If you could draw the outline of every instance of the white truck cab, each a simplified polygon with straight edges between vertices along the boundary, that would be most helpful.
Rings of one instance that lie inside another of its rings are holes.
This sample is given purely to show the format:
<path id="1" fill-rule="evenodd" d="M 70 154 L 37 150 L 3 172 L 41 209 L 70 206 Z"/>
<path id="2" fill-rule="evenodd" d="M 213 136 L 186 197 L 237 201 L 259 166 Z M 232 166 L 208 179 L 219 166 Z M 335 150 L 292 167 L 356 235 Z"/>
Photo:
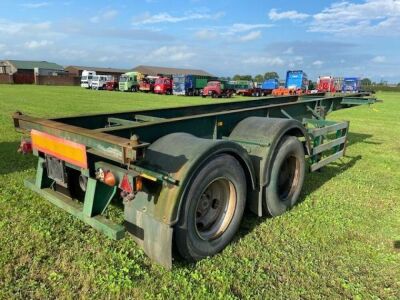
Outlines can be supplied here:
<path id="1" fill-rule="evenodd" d="M 83 88 L 87 88 L 87 89 L 91 88 L 93 77 L 94 75 L 95 77 L 96 73 L 95 71 L 91 71 L 85 70 L 82 72 L 81 81 L 81 87 Z"/>
<path id="2" fill-rule="evenodd" d="M 106 82 L 111 80 L 114 78 L 110 75 L 95 75 L 92 80 L 91 87 L 93 89 L 98 90 L 105 89 L 106 85 Z"/>

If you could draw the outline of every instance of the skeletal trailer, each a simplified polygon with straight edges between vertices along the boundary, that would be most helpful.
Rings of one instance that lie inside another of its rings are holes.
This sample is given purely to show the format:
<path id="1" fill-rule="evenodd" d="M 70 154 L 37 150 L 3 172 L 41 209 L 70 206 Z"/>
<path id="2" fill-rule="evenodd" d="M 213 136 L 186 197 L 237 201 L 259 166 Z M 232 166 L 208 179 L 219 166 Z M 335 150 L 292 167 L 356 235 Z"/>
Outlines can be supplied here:
<path id="1" fill-rule="evenodd" d="M 325 120 L 326 115 L 332 111 L 375 102 L 367 93 L 354 95 L 310 96 L 270 97 L 256 100 L 183 107 L 78 116 L 52 119 L 35 118 L 17 112 L 13 116 L 15 127 L 19 130 L 29 133 L 30 138 L 23 143 L 22 149 L 32 149 L 38 160 L 36 178 L 26 181 L 26 186 L 61 208 L 112 238 L 121 240 L 128 231 L 151 259 L 167 267 L 171 267 L 173 243 L 180 255 L 191 262 L 220 252 L 232 239 L 239 227 L 245 207 L 259 216 L 278 216 L 294 206 L 299 198 L 306 170 L 315 171 L 344 155 L 349 127 L 348 121 L 337 122 Z M 124 224 L 118 224 L 103 216 L 111 202 L 124 209 Z"/>

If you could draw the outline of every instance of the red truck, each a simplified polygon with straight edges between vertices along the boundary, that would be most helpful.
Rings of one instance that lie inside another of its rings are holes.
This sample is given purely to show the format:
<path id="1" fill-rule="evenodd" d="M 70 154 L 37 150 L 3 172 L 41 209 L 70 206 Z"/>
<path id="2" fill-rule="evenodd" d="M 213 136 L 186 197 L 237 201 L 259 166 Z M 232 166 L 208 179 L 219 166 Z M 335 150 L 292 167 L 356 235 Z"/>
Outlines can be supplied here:
<path id="1" fill-rule="evenodd" d="M 154 92 L 155 85 L 155 81 L 160 77 L 157 76 L 147 76 L 140 80 L 139 85 L 139 90 L 142 92 L 146 92 L 146 93 L 150 92 Z"/>
<path id="2" fill-rule="evenodd" d="M 209 81 L 207 85 L 203 90 L 202 98 L 209 96 L 213 98 L 218 98 L 225 97 L 230 98 L 235 92 L 234 85 L 224 80 L 221 80 L 217 81 Z"/>
<path id="3" fill-rule="evenodd" d="M 116 80 L 111 80 L 106 82 L 105 89 L 109 91 L 115 91 L 119 89 L 119 82 Z"/>
<path id="4" fill-rule="evenodd" d="M 317 88 L 318 92 L 328 92 L 335 93 L 336 91 L 336 86 L 335 78 L 331 76 L 320 76 L 318 79 L 318 83 Z"/>
<path id="5" fill-rule="evenodd" d="M 162 94 L 171 95 L 173 90 L 173 80 L 169 77 L 160 77 L 155 80 L 154 89 L 154 93 L 158 94 Z"/>

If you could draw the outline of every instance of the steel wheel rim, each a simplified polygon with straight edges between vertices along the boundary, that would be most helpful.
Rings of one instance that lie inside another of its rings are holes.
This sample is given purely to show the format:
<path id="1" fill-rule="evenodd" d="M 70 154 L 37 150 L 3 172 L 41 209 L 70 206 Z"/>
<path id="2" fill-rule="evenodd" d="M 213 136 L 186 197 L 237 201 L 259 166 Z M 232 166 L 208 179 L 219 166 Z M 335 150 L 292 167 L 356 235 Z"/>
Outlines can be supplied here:
<path id="1" fill-rule="evenodd" d="M 298 159 L 294 156 L 288 156 L 281 164 L 279 173 L 278 178 L 278 193 L 280 201 L 285 201 L 292 196 L 298 184 L 300 176 L 300 164 Z"/>
<path id="2" fill-rule="evenodd" d="M 208 185 L 201 194 L 195 210 L 195 226 L 197 233 L 202 240 L 212 240 L 217 238 L 225 232 L 232 220 L 236 208 L 237 200 L 237 195 L 236 190 L 232 182 L 225 178 L 218 178 L 208 184 Z"/>

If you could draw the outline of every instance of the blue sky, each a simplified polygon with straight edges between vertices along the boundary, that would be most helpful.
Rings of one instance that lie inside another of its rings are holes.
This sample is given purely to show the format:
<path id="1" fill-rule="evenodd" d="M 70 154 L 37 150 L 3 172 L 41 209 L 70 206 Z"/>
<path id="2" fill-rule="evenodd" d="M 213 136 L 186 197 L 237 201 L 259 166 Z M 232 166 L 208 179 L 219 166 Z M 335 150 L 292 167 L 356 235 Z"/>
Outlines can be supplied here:
<path id="1" fill-rule="evenodd" d="M 354 76 L 370 77 L 377 81 L 400 82 L 400 0 L 323 1 L 259 1 L 197 0 L 177 1 L 151 0 L 111 1 L 93 0 L 79 1 L 69 0 L 51 1 L 16 0 L 0 2 L 0 59 L 35 59 L 53 61 L 63 65 L 80 65 L 131 68 L 140 64 L 195 68 L 203 69 L 220 76 L 231 76 L 237 73 L 254 75 L 268 71 L 276 71 L 282 76 L 287 69 L 304 69 L 313 79 L 319 75 Z"/>

